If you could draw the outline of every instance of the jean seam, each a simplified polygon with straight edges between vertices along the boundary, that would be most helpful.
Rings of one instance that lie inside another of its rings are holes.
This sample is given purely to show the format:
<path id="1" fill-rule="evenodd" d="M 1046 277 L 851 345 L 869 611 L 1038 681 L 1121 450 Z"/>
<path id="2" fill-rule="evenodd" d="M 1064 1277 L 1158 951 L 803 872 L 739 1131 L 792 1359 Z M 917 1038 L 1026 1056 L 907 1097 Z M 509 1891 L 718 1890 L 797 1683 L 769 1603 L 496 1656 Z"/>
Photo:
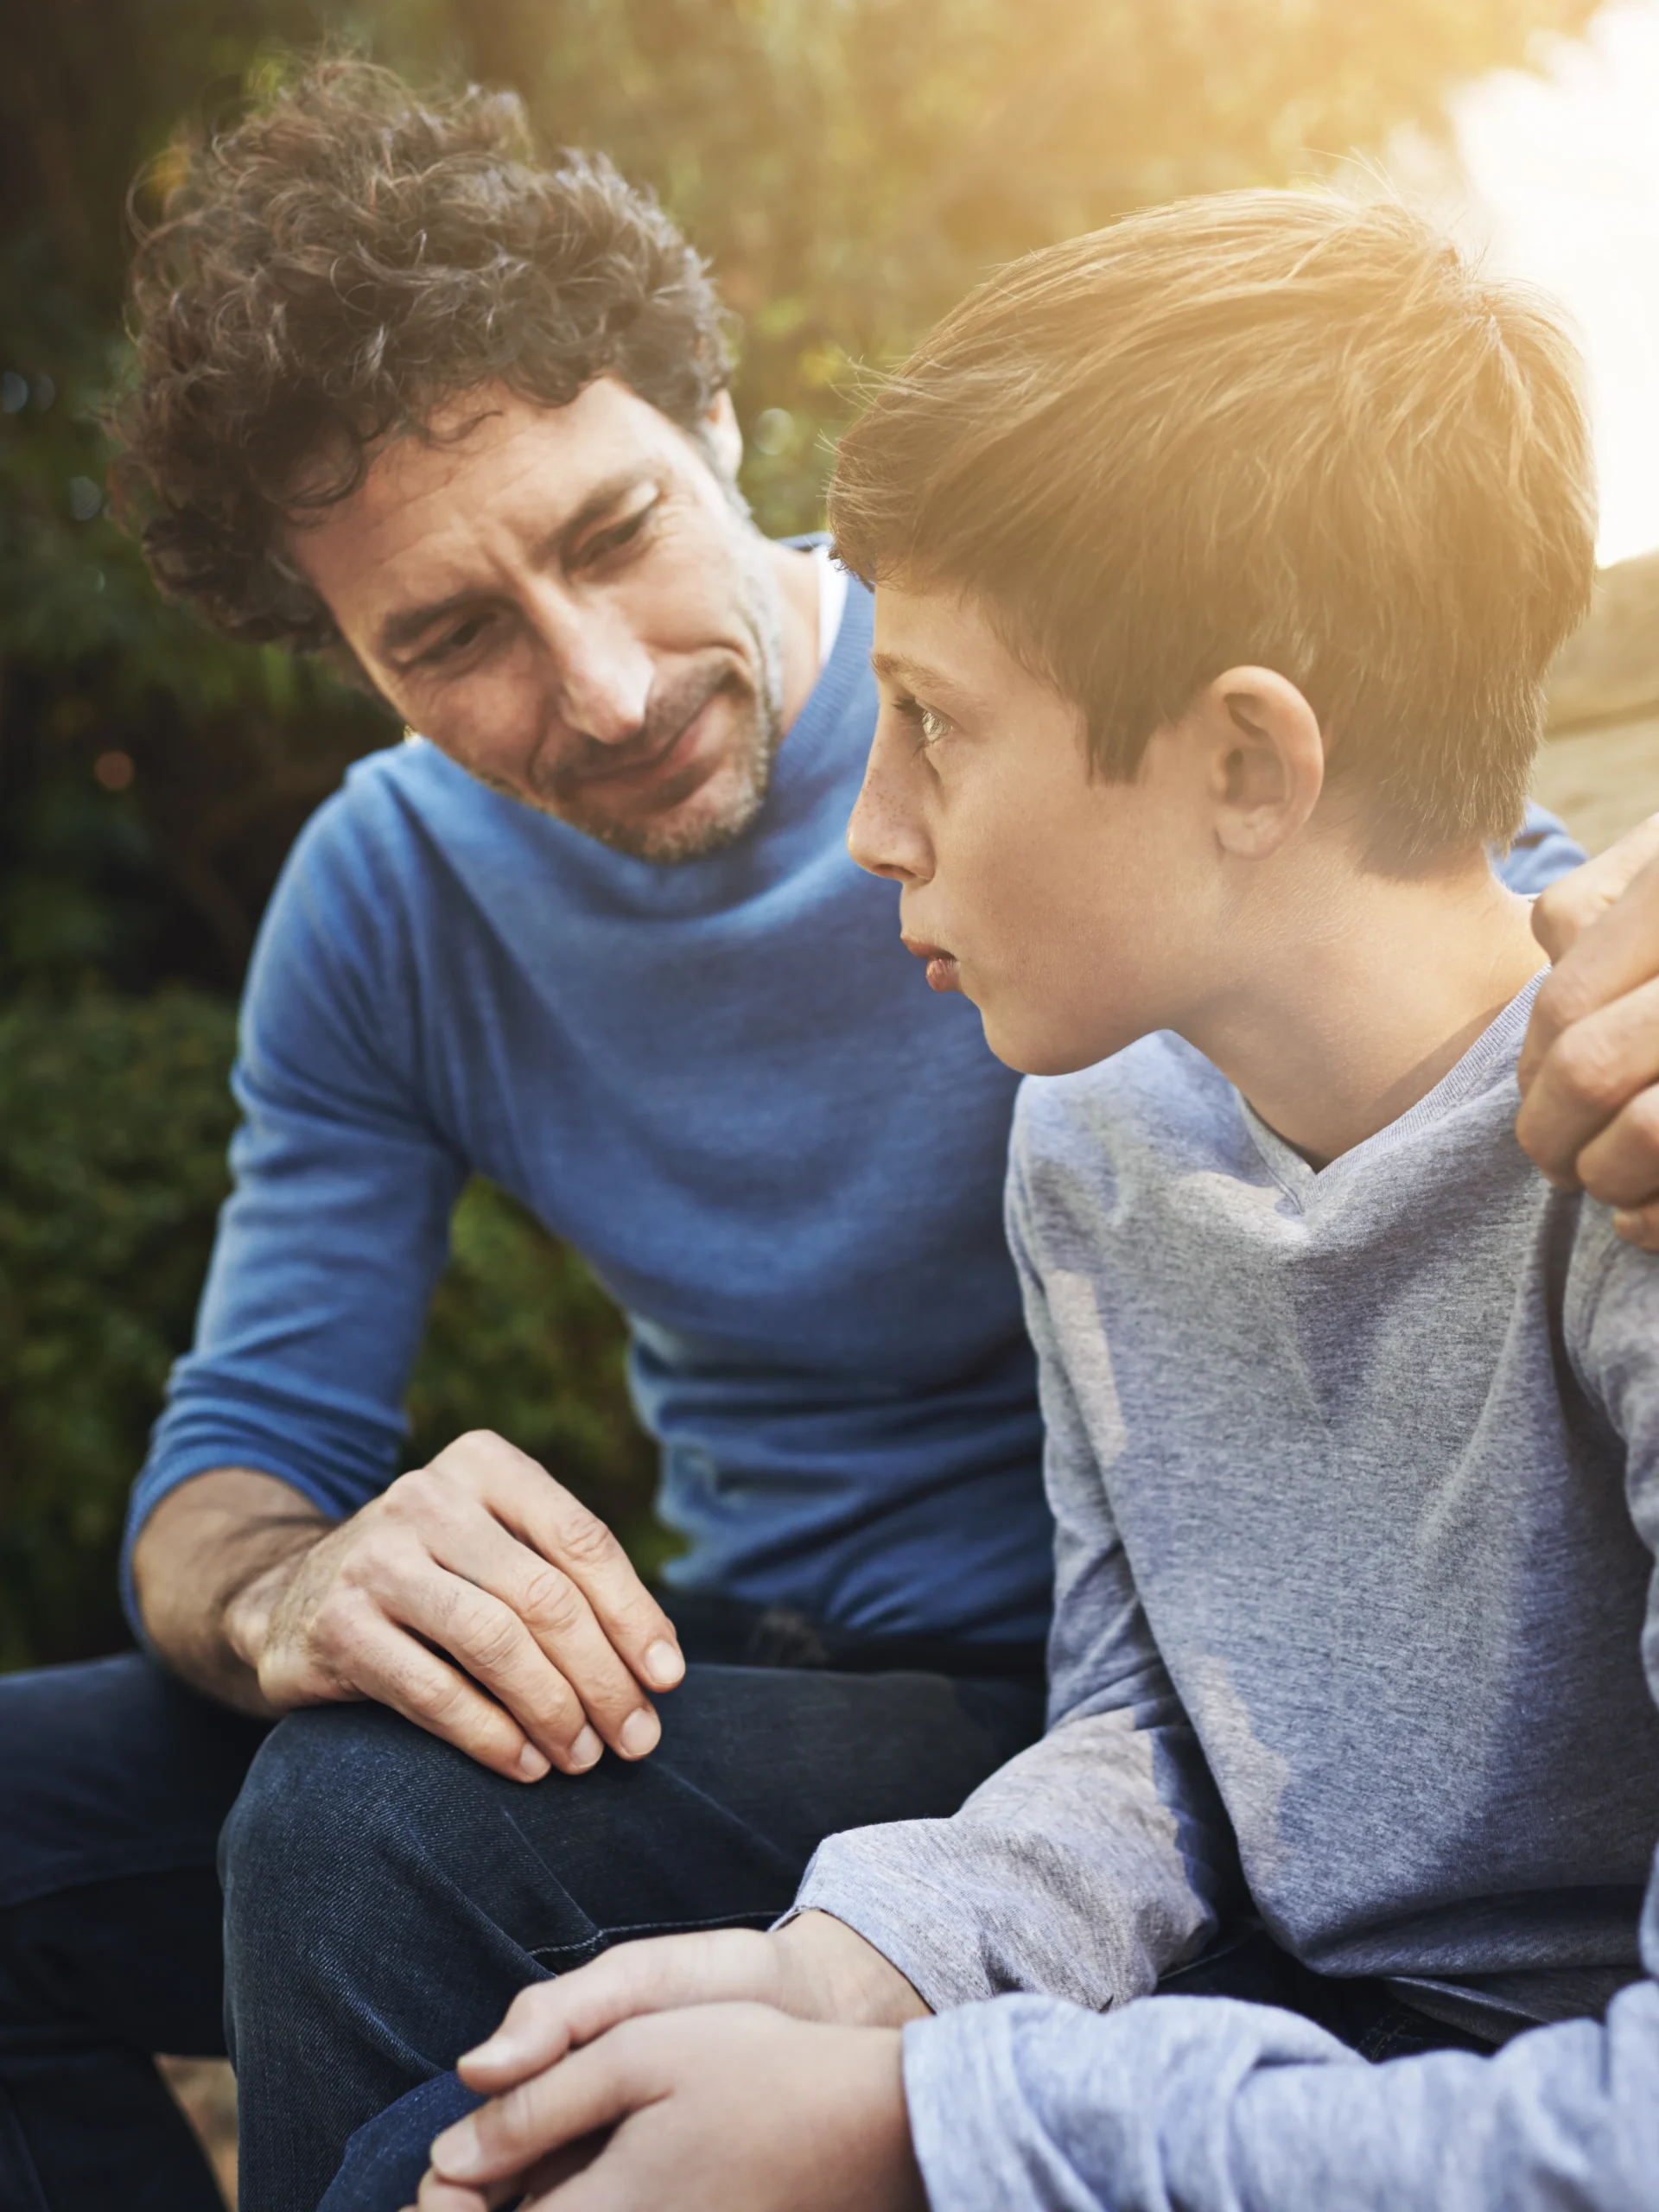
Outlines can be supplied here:
<path id="1" fill-rule="evenodd" d="M 537 1961 L 589 1950 L 602 1949 L 616 1941 L 662 1933 L 688 1933 L 723 1927 L 748 1925 L 758 1920 L 776 1918 L 778 1909 L 768 1907 L 753 1911 L 731 1914 L 696 1920 L 673 1918 L 632 1923 L 620 1923 L 597 1931 L 593 1936 L 578 1942 L 555 1946 L 527 1947 L 528 1955 Z"/>

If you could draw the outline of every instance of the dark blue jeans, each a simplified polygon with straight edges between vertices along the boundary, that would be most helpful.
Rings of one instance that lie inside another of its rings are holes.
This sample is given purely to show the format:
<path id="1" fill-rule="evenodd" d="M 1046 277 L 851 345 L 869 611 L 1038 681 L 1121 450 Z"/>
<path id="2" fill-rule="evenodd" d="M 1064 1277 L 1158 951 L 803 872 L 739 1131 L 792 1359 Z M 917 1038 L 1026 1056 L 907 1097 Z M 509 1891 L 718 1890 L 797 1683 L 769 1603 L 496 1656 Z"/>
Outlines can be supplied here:
<path id="1" fill-rule="evenodd" d="M 493 2027 L 517 1988 L 634 1934 L 691 1927 L 766 1924 L 785 1909 L 821 1836 L 865 1822 L 945 1814 L 1040 1727 L 1041 1686 L 1033 1677 L 955 1680 L 935 1671 L 839 1672 L 858 1656 L 785 1637 L 772 1667 L 694 1664 L 683 1688 L 662 1702 L 664 1743 L 648 1762 L 526 1786 L 503 1782 L 378 1707 L 332 1707 L 295 1715 L 270 1732 L 192 1696 L 137 1657 L 0 1680 L 0 2199 L 8 2212 L 204 2212 L 217 2202 L 207 2171 L 148 2061 L 150 2051 L 222 2051 L 218 1838 L 225 1885 L 225 2011 L 239 2080 L 243 2212 L 314 2212 L 354 2132 L 412 2088 L 444 2077 L 458 2054 Z"/>
<path id="2" fill-rule="evenodd" d="M 18 2212 L 220 2212 L 217 2186 L 149 2056 L 153 2051 L 215 2056 L 224 2051 L 219 1904 L 214 1859 L 219 1829 L 266 1729 L 193 1695 L 136 1656 L 0 1679 L 0 2207 Z"/>
<path id="3" fill-rule="evenodd" d="M 1315 1974 L 1281 1949 L 1258 1928 L 1242 1928 L 1217 1943 L 1198 1961 L 1167 1976 L 1160 1991 L 1185 1994 L 1224 1996 L 1301 2012 L 1375 2063 L 1448 2047 L 1482 2054 L 1493 2047 L 1486 2039 L 1433 2020 L 1399 1999 L 1381 1979 L 1337 1980 Z M 433 2137 L 480 2101 L 450 2072 L 423 2084 L 359 2131 L 349 2143 L 340 2172 L 325 2196 L 319 2212 L 399 2212 L 414 2201 Z"/>

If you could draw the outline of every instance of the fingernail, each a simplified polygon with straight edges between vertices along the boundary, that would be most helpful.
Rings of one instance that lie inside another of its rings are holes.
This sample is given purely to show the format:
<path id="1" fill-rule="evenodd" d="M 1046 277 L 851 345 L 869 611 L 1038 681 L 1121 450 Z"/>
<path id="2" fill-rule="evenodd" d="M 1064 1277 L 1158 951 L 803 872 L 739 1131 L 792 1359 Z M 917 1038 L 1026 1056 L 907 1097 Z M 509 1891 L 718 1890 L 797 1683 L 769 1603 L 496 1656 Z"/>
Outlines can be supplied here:
<path id="1" fill-rule="evenodd" d="M 660 1738 L 661 1726 L 657 1716 L 644 1707 L 631 1713 L 620 1732 L 619 1741 L 620 1748 L 626 1756 L 636 1758 L 643 1757 L 654 1749 Z"/>
<path id="2" fill-rule="evenodd" d="M 430 2154 L 434 2166 L 444 2177 L 464 2180 L 477 2172 L 482 2162 L 477 2131 L 473 2120 L 468 2116 L 438 2136 L 432 2144 Z"/>
<path id="3" fill-rule="evenodd" d="M 550 1770 L 550 1763 L 544 1754 L 534 1745 L 527 1744 L 521 1751 L 517 1764 L 519 1773 L 526 1781 L 536 1782 L 545 1777 Z"/>
<path id="4" fill-rule="evenodd" d="M 574 1770 L 584 1770 L 596 1763 L 602 1754 L 603 1746 L 600 1738 L 591 1726 L 586 1726 L 570 1746 L 569 1758 Z"/>
<path id="5" fill-rule="evenodd" d="M 647 1649 L 643 1660 L 644 1671 L 652 1686 L 665 1688 L 677 1684 L 684 1674 L 684 1662 L 683 1656 L 676 1645 L 665 1640 L 658 1640 Z"/>

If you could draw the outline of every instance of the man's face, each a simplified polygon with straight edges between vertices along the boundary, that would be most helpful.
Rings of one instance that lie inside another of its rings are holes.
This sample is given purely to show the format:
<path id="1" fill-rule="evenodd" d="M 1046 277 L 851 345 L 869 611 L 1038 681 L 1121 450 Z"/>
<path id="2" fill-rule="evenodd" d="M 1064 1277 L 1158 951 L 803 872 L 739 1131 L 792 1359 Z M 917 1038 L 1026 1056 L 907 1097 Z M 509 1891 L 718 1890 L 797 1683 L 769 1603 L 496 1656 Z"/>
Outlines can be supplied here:
<path id="1" fill-rule="evenodd" d="M 1052 1074 L 1093 1064 L 1150 1029 L 1174 1024 L 1201 985 L 1193 958 L 1193 927 L 1209 898 L 1199 808 L 1182 748 L 1154 736 L 1140 776 L 1126 784 L 1089 776 L 1083 713 L 1020 667 L 974 606 L 950 594 L 906 592 L 882 583 L 875 594 L 874 665 L 881 711 L 867 775 L 849 828 L 849 848 L 858 864 L 902 884 L 901 926 L 906 945 L 928 960 L 928 980 L 937 990 L 961 989 L 979 1008 L 992 1051 L 1026 1072 Z"/>
<path id="2" fill-rule="evenodd" d="M 449 402 L 431 422 L 431 435 L 389 442 L 351 498 L 288 530 L 287 550 L 322 598 L 366 673 L 407 722 L 483 782 L 620 849 L 655 862 L 689 860 L 736 836 L 760 807 L 782 727 L 779 599 L 765 545 L 704 451 L 632 390 L 607 377 L 588 385 L 569 405 L 543 409 L 496 387 Z"/>

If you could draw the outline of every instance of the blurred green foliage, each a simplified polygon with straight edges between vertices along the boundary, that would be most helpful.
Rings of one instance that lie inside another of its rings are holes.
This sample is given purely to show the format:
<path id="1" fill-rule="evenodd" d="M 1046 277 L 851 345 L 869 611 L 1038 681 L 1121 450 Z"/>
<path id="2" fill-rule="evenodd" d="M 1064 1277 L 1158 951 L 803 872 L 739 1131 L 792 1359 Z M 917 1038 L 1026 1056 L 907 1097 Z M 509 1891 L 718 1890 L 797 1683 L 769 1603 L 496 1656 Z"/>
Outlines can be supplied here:
<path id="1" fill-rule="evenodd" d="M 277 653 L 228 649 L 158 598 L 105 512 L 97 410 L 121 366 L 126 190 L 140 164 L 156 165 L 133 207 L 153 213 L 176 135 L 210 129 L 291 49 L 341 39 L 419 76 L 454 73 L 520 89 L 546 141 L 601 147 L 658 193 L 706 253 L 743 330 L 734 396 L 750 442 L 745 486 L 769 531 L 811 527 L 854 362 L 888 359 L 991 264 L 1177 192 L 1291 178 L 1381 143 L 1396 124 L 1438 128 L 1446 85 L 1581 28 L 1596 0 L 21 0 L 8 13 L 0 100 L 0 1662 L 93 1649 L 112 1632 L 108 1560 L 119 1506 L 170 1356 L 184 1344 L 222 1173 L 229 1008 L 264 899 L 296 830 L 355 756 L 396 734 L 377 706 Z M 415 1453 L 486 1421 L 562 1466 L 645 1545 L 644 1452 L 619 1396 L 620 1326 L 582 1269 L 500 1198 L 470 1195 L 411 1397 Z"/>
<path id="2" fill-rule="evenodd" d="M 233 1116 L 226 1086 L 234 1015 L 220 1001 L 173 988 L 137 1001 L 89 994 L 70 1006 L 29 1001 L 0 1010 L 0 1668 L 121 1640 L 111 1564 L 129 1484 L 172 1357 L 187 1343 L 217 1205 L 225 1188 L 224 1150 Z"/>
<path id="3" fill-rule="evenodd" d="M 172 985 L 140 1000 L 89 991 L 67 1004 L 34 998 L 0 1009 L 0 1669 L 73 1655 L 123 1640 L 111 1567 L 129 1486 L 173 1357 L 187 1348 L 217 1207 L 227 1187 L 224 1157 L 234 1116 L 226 1082 L 234 1042 L 234 1010 L 221 998 Z M 453 1254 L 410 1390 L 409 1465 L 419 1465 L 468 1427 L 493 1427 L 599 1503 L 645 1565 L 657 1565 L 664 1547 L 652 1517 L 652 1453 L 628 1410 L 616 1313 L 584 1266 L 499 1190 L 478 1179 L 465 1192 L 453 1224 Z"/>

